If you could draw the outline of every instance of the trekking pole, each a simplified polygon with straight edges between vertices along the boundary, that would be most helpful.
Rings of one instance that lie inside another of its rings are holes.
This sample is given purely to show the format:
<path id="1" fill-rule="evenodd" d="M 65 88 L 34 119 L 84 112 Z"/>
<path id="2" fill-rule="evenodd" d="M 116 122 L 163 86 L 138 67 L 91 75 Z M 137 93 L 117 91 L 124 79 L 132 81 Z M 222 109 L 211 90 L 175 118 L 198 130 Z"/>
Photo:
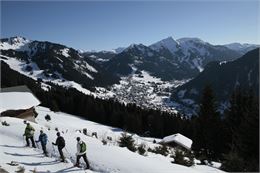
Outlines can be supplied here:
<path id="1" fill-rule="evenodd" d="M 23 134 L 23 145 L 26 146 L 25 140 L 25 136 Z"/>
<path id="2" fill-rule="evenodd" d="M 52 150 L 52 156 L 56 157 L 54 156 L 56 156 L 56 152 L 53 144 L 52 143 L 52 148 L 53 152 Z"/>
<path id="3" fill-rule="evenodd" d="M 66 147 L 65 146 L 65 151 L 66 151 L 70 159 L 70 160 L 74 162 L 74 160 L 72 156 L 68 151 Z"/>
<path id="4" fill-rule="evenodd" d="M 38 144 L 38 142 L 34 141 L 36 145 L 36 146 L 39 150 L 40 148 Z"/>

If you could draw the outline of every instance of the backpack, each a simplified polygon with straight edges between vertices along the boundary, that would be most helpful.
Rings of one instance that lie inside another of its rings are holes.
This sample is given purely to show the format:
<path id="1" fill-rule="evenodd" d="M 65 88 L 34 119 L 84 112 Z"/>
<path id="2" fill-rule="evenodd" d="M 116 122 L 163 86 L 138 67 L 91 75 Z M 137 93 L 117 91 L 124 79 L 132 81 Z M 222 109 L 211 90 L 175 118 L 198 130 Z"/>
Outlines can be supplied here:
<path id="1" fill-rule="evenodd" d="M 83 142 L 80 144 L 80 151 L 81 153 L 86 151 L 86 146 L 85 142 L 81 141 Z"/>
<path id="2" fill-rule="evenodd" d="M 63 137 L 60 137 L 60 141 L 59 145 L 62 147 L 65 147 L 65 141 Z"/>

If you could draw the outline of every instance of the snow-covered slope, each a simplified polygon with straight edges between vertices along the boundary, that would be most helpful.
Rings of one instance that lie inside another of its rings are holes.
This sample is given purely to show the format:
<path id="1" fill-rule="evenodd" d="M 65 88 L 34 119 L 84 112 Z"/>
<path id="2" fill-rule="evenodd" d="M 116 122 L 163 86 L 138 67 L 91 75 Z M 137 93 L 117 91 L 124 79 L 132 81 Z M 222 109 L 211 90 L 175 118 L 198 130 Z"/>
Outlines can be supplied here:
<path id="1" fill-rule="evenodd" d="M 152 49 L 157 51 L 158 52 L 162 49 L 166 48 L 167 49 L 173 54 L 177 51 L 180 46 L 178 42 L 176 41 L 171 37 L 168 37 L 164 39 L 151 45 L 150 44 L 150 48 L 152 48 Z"/>
<path id="2" fill-rule="evenodd" d="M 132 152 L 125 148 L 118 147 L 115 142 L 122 131 L 116 128 L 110 127 L 84 120 L 68 114 L 51 112 L 48 108 L 40 107 L 35 107 L 38 114 L 36 121 L 38 123 L 31 123 L 36 130 L 36 138 L 39 134 L 39 130 L 43 129 L 49 137 L 47 146 L 47 150 L 52 153 L 53 157 L 44 157 L 41 153 L 40 149 L 25 148 L 24 145 L 23 134 L 25 127 L 22 119 L 19 119 L 7 117 L 1 117 L 0 120 L 5 121 L 11 125 L 9 126 L 2 126 L 0 129 L 0 166 L 4 169 L 10 172 L 17 170 L 17 166 L 12 166 L 5 164 L 14 161 L 26 169 L 26 173 L 35 170 L 39 172 L 86 172 L 79 168 L 73 167 L 76 150 L 76 137 L 80 136 L 87 143 L 87 153 L 92 171 L 86 171 L 89 172 L 118 172 L 126 173 L 139 172 L 147 172 L 151 173 L 166 172 L 192 173 L 205 172 L 223 172 L 215 168 L 207 166 L 201 166 L 197 165 L 193 167 L 187 167 L 171 163 L 171 158 L 151 153 L 146 156 L 142 156 L 137 153 Z M 62 134 L 66 141 L 66 149 L 64 149 L 65 156 L 67 157 L 68 163 L 60 163 L 57 159 L 57 148 L 54 151 L 50 143 L 56 140 L 56 132 L 55 128 L 57 128 Z M 134 137 L 138 143 L 144 143 L 151 147 L 157 144 L 152 144 L 151 140 L 150 140 L 134 135 Z M 78 131 L 84 128 L 88 128 L 88 135 L 96 131 L 98 135 L 98 139 L 84 135 Z M 102 144 L 101 140 L 106 138 L 108 136 L 112 137 L 113 140 L 106 145 Z M 51 119 L 48 123 L 44 117 L 49 114 Z"/>
<path id="3" fill-rule="evenodd" d="M 166 38 L 149 46 L 152 49 L 158 52 L 158 53 L 165 54 L 165 50 L 167 50 L 172 54 L 172 58 L 174 62 L 180 65 L 181 64 L 186 67 L 188 66 L 191 69 L 195 69 L 199 72 L 203 71 L 204 68 L 207 63 L 213 61 L 231 60 L 237 58 L 241 54 L 235 50 L 231 49 L 226 48 L 228 47 L 222 46 L 216 46 L 206 42 L 198 38 L 181 38 L 177 40 L 175 40 L 171 37 Z"/>
<path id="4" fill-rule="evenodd" d="M 31 41 L 23 37 L 17 36 L 18 37 L 13 37 L 5 39 L 1 39 L 0 45 L 0 49 L 3 50 L 13 49 L 21 51 L 27 51 L 29 49 L 28 44 L 32 42 Z"/>
<path id="5" fill-rule="evenodd" d="M 260 47 L 259 45 L 253 44 L 243 43 L 245 44 L 237 43 L 231 43 L 229 44 L 223 45 L 230 49 L 240 52 L 244 54 L 247 52 L 252 50 L 258 47 Z"/>

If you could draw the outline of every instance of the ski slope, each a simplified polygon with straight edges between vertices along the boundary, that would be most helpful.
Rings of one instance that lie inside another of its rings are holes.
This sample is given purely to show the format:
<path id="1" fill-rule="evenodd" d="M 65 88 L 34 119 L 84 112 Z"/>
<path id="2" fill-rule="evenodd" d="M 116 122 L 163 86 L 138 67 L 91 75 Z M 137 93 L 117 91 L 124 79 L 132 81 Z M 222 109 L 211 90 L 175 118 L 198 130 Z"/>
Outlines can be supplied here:
<path id="1" fill-rule="evenodd" d="M 59 112 L 55 113 L 46 108 L 39 106 L 35 108 L 39 115 L 36 119 L 36 123 L 30 123 L 36 129 L 35 136 L 37 140 L 40 129 L 43 129 L 49 137 L 49 141 L 47 145 L 47 150 L 55 157 L 44 157 L 41 150 L 24 147 L 25 143 L 23 137 L 25 126 L 22 119 L 7 117 L 0 117 L 1 122 L 5 121 L 11 125 L 9 126 L 1 126 L 0 131 L 0 167 L 10 172 L 15 172 L 18 166 L 11 166 L 5 163 L 9 163 L 12 161 L 16 161 L 19 165 L 24 167 L 26 171 L 24 172 L 32 172 L 29 170 L 35 170 L 38 172 L 76 172 L 81 173 L 85 172 L 124 173 L 147 172 L 151 173 L 168 172 L 188 173 L 211 172 L 223 172 L 215 168 L 207 166 L 199 166 L 187 167 L 180 165 L 171 163 L 171 158 L 152 153 L 148 153 L 147 156 L 143 156 L 128 150 L 128 149 L 119 147 L 116 142 L 122 131 L 121 129 L 106 126 L 82 119 L 75 116 Z M 76 137 L 80 136 L 87 145 L 87 154 L 90 164 L 91 170 L 84 170 L 80 168 L 73 167 L 75 159 L 76 147 Z M 51 143 L 56 140 L 56 132 L 55 127 L 59 130 L 66 141 L 66 149 L 64 149 L 64 153 L 69 163 L 62 163 L 57 160 L 58 154 L 57 149 L 53 150 Z M 137 143 L 144 143 L 150 147 L 157 145 L 152 143 L 152 139 L 139 137 L 138 135 L 133 135 Z M 108 136 L 112 137 L 112 141 L 105 145 L 100 141 Z M 89 136 L 86 136 L 78 131 L 87 128 Z M 93 132 L 97 132 L 98 136 L 98 139 L 89 135 Z M 44 117 L 49 113 L 51 120 L 47 122 Z"/>

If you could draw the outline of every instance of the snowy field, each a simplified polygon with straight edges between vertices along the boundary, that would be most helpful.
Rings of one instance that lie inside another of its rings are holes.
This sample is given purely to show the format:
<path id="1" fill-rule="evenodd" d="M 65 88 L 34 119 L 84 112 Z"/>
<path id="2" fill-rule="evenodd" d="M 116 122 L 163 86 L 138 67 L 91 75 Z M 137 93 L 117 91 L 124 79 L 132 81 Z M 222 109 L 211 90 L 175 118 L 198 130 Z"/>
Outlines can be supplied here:
<path id="1" fill-rule="evenodd" d="M 22 119 L 3 117 L 0 118 L 1 122 L 6 121 L 11 125 L 9 126 L 1 126 L 0 131 L 0 167 L 10 172 L 15 172 L 19 167 L 6 164 L 14 161 L 25 168 L 26 172 L 31 172 L 35 170 L 40 173 L 49 172 L 103 172 L 107 173 L 111 172 L 115 173 L 119 172 L 126 173 L 147 172 L 151 173 L 168 172 L 188 173 L 209 172 L 223 172 L 215 168 L 207 166 L 201 166 L 197 165 L 192 167 L 187 167 L 171 163 L 171 157 L 165 157 L 159 154 L 149 153 L 145 156 L 132 152 L 125 148 L 118 147 L 116 142 L 122 132 L 120 129 L 102 125 L 67 114 L 63 113 L 55 113 L 44 107 L 36 107 L 36 111 L 38 112 L 37 123 L 31 123 L 36 130 L 35 137 L 37 140 L 41 128 L 45 131 L 49 138 L 47 149 L 54 157 L 44 157 L 41 150 L 25 147 L 25 141 L 23 140 L 23 136 L 25 125 Z M 76 144 L 76 137 L 80 136 L 87 145 L 87 155 L 90 162 L 91 170 L 86 171 L 81 168 L 72 167 L 75 162 Z M 66 149 L 64 149 L 64 153 L 67 159 L 68 163 L 62 163 L 57 160 L 58 154 L 57 149 L 53 150 L 51 143 L 56 140 L 56 132 L 55 127 L 59 130 L 66 141 Z M 151 138 L 144 138 L 134 135 L 134 137 L 137 143 L 144 143 L 151 148 L 158 144 L 153 144 Z M 97 132 L 98 138 L 87 136 L 77 131 L 87 128 L 89 135 L 93 132 Z M 112 141 L 105 145 L 102 144 L 102 139 L 106 139 L 107 136 L 112 137 Z M 50 114 L 51 119 L 48 123 L 45 119 L 46 114 Z"/>

